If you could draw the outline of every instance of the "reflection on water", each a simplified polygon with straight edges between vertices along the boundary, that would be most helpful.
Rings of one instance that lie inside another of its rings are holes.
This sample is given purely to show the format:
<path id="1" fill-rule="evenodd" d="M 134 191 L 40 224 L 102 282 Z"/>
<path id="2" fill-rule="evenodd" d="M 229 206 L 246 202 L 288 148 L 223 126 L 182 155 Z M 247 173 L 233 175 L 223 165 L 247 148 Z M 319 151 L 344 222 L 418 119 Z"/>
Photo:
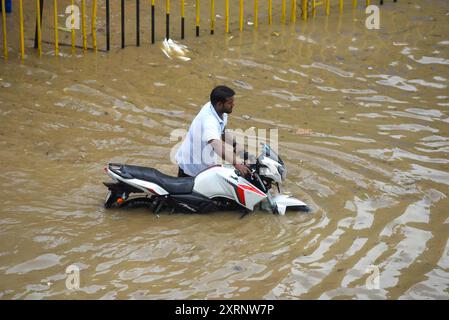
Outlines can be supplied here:
<path id="1" fill-rule="evenodd" d="M 449 299 L 448 193 L 449 189 L 449 114 L 448 79 L 449 37 L 444 22 L 447 3 L 435 0 L 430 7 L 402 2 L 382 8 L 382 29 L 368 32 L 362 25 L 364 10 L 348 11 L 338 25 L 338 15 L 322 16 L 296 26 L 261 25 L 257 34 L 248 29 L 241 34 L 189 37 L 181 45 L 173 43 L 94 54 L 72 56 L 66 51 L 56 60 L 46 46 L 41 60 L 31 54 L 23 65 L 13 59 L 0 65 L 0 127 L 2 207 L 0 211 L 0 299 L 86 298 L 101 299 L 263 298 L 286 299 L 308 298 Z M 107 162 L 122 162 L 154 167 L 169 174 L 176 174 L 176 166 L 169 162 L 170 151 L 177 142 L 169 139 L 172 130 L 187 128 L 214 85 L 225 83 L 237 90 L 236 106 L 229 122 L 230 128 L 279 128 L 281 154 L 289 170 L 285 191 L 307 202 L 313 213 L 290 213 L 281 217 L 257 211 L 241 219 L 233 211 L 206 215 L 154 215 L 143 209 L 104 211 L 102 204 L 106 191 L 101 182 L 108 179 L 101 170 Z M 66 289 L 66 267 L 76 265 L 80 270 L 80 291 Z M 366 285 L 373 265 L 379 269 L 379 289 L 371 289 Z"/>

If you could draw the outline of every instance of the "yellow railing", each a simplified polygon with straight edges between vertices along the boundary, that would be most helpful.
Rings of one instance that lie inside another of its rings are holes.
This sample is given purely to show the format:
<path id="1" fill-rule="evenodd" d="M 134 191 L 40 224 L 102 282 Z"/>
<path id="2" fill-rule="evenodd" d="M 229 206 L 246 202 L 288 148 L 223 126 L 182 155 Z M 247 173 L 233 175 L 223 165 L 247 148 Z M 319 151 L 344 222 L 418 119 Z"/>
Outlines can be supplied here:
<path id="1" fill-rule="evenodd" d="M 267 24 L 271 25 L 278 19 L 281 24 L 287 24 L 287 13 L 290 17 L 289 22 L 294 24 L 299 16 L 305 21 L 310 17 L 316 17 L 317 9 L 321 7 L 323 15 L 329 16 L 331 9 L 331 0 L 268 0 L 264 1 L 254 0 L 238 0 L 238 31 L 244 31 L 245 14 L 253 15 L 253 26 L 256 30 L 259 26 L 259 11 L 263 5 L 268 12 Z M 90 49 L 95 52 L 99 50 L 105 51 L 104 49 L 98 49 L 97 31 L 97 17 L 98 13 L 97 0 L 82 0 L 77 2 L 70 0 L 72 10 L 67 10 L 71 23 L 71 41 L 72 53 L 76 51 L 75 19 L 79 19 L 75 15 L 76 4 L 81 4 L 81 18 L 82 49 L 84 53 Z M 210 34 L 214 34 L 217 29 L 216 20 L 216 8 L 215 0 L 205 1 L 196 0 L 188 2 L 189 5 L 195 4 L 194 22 L 197 36 L 199 35 L 201 13 L 200 6 L 209 4 L 210 12 Z M 41 13 L 45 5 L 50 0 L 35 0 L 36 27 L 35 40 L 35 47 L 40 57 L 42 53 L 42 20 Z M 58 10 L 63 9 L 58 7 L 58 0 L 53 0 L 54 54 L 59 57 L 60 45 L 65 45 L 60 42 L 58 31 Z M 24 11 L 23 0 L 18 1 L 20 33 L 20 58 L 24 59 L 25 55 L 24 36 Z M 146 6 L 151 6 L 151 43 L 155 43 L 156 33 L 155 34 L 156 5 L 162 5 L 163 0 L 143 0 Z M 6 10 L 2 10 L 3 54 L 5 61 L 8 57 L 7 24 L 7 15 Z M 232 25 L 230 19 L 230 0 L 224 0 L 224 33 L 230 33 Z M 110 0 L 106 0 L 106 51 L 110 48 Z M 357 0 L 332 0 L 333 6 L 338 9 L 339 14 L 345 10 L 345 2 L 352 4 L 352 10 L 356 9 L 358 4 Z M 181 0 L 179 13 L 181 17 L 181 38 L 184 39 L 185 19 L 186 15 L 185 0 Z M 87 26 L 86 22 L 89 5 L 91 9 L 91 30 L 92 48 L 88 48 Z M 165 0 L 166 22 L 166 38 L 170 37 L 169 31 L 170 25 L 169 17 L 171 8 L 169 0 Z M 140 34 L 139 11 L 136 10 L 136 24 L 137 40 Z M 136 8 L 140 8 L 140 0 L 127 0 L 126 4 L 136 1 Z M 125 35 L 122 27 L 122 47 L 124 47 Z M 121 16 L 124 17 L 124 4 L 121 8 Z M 5 7 L 5 0 L 0 0 L 3 9 Z M 371 1 L 365 0 L 365 6 L 369 6 Z M 253 6 L 253 13 L 247 6 Z M 45 9 L 43 15 L 48 14 Z M 288 3 L 290 7 L 288 12 Z M 138 39 L 137 46 L 140 43 Z"/>

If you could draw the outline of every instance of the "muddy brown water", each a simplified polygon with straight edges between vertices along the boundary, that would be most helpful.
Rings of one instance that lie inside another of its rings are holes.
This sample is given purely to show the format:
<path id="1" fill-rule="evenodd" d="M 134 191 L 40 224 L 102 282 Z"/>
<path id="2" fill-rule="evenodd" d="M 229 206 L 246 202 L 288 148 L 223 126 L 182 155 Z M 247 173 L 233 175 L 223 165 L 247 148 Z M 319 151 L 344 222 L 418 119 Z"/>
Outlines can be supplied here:
<path id="1" fill-rule="evenodd" d="M 334 9 L 327 19 L 320 8 L 314 20 L 281 26 L 277 10 L 271 27 L 266 24 L 266 11 L 261 10 L 257 33 L 246 22 L 243 34 L 234 19 L 229 35 L 223 33 L 223 19 L 218 18 L 216 35 L 209 37 L 204 18 L 201 37 L 195 39 L 192 21 L 185 41 L 190 60 L 168 59 L 160 49 L 163 22 L 160 18 L 157 45 L 149 45 L 147 12 L 143 16 L 142 48 L 133 47 L 133 16 L 127 16 L 129 48 L 119 50 L 118 11 L 113 10 L 113 40 L 111 53 L 72 53 L 64 46 L 60 58 L 53 57 L 52 46 L 45 43 L 41 59 L 28 47 L 25 62 L 18 61 L 17 25 L 8 17 L 9 62 L 0 62 L 0 186 L 0 299 L 177 299 L 181 298 L 364 299 L 449 299 L 449 196 L 449 69 L 448 1 L 388 1 L 381 9 L 381 30 L 367 30 L 364 26 L 365 13 L 361 7 L 353 11 L 348 3 L 342 16 Z M 291 212 L 279 217 L 259 210 L 241 219 L 235 211 L 203 215 L 163 214 L 156 216 L 144 209 L 128 210 L 105 210 L 102 205 L 105 194 L 103 166 L 111 161 L 155 167 L 174 176 L 177 167 L 168 160 L 175 142 L 169 139 L 174 129 L 186 129 L 215 84 L 226 84 L 237 90 L 236 105 L 229 121 L 229 128 L 270 128 L 279 130 L 279 150 L 289 170 L 284 190 L 310 204 L 312 213 Z M 80 290 L 66 289 L 66 268 L 73 264 L 80 268 Z M 44 23 L 44 40 L 52 40 L 51 22 Z M 33 30 L 33 13 L 28 12 L 26 28 Z M 379 288 L 371 281 L 379 269 Z M 70 36 L 61 31 L 61 41 L 69 42 Z M 104 33 L 100 33 L 99 46 L 104 46 Z M 252 16 L 248 5 L 247 21 L 252 21 Z M 33 46 L 30 34 L 25 45 Z M 99 16 L 99 24 L 104 26 L 104 16 Z M 175 41 L 179 30 L 174 26 Z"/>

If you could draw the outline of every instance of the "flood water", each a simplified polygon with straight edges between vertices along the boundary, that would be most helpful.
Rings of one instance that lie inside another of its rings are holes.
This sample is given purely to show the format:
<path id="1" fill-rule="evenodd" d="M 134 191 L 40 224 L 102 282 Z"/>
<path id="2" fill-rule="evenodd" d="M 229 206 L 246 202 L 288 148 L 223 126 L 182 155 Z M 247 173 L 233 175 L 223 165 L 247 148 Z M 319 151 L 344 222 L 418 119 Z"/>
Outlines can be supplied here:
<path id="1" fill-rule="evenodd" d="M 253 31 L 252 4 L 248 4 L 244 31 L 239 33 L 235 5 L 230 34 L 224 34 L 223 18 L 217 17 L 215 36 L 208 35 L 206 17 L 202 21 L 201 37 L 195 38 L 192 17 L 183 44 L 188 47 L 187 61 L 164 55 L 160 46 L 163 35 L 163 12 L 159 12 L 157 44 L 149 45 L 148 12 L 142 15 L 142 47 L 134 47 L 133 14 L 127 15 L 127 49 L 119 50 L 119 10 L 112 7 L 113 35 L 111 52 L 84 53 L 78 48 L 73 56 L 69 47 L 61 47 L 62 56 L 55 58 L 51 44 L 44 44 L 41 59 L 32 48 L 33 10 L 27 10 L 27 56 L 22 64 L 18 58 L 18 33 L 14 13 L 8 21 L 9 61 L 0 61 L 0 202 L 0 299 L 202 299 L 206 298 L 257 299 L 449 299 L 449 59 L 449 1 L 387 1 L 381 9 L 381 30 L 369 30 L 364 27 L 365 11 L 360 7 L 353 11 L 348 0 L 342 16 L 334 6 L 328 19 L 320 6 L 316 18 L 282 26 L 276 9 L 272 25 L 268 27 L 266 10 L 260 10 L 258 31 Z M 153 167 L 175 176 L 178 168 L 168 160 L 176 142 L 169 139 L 174 129 L 186 129 L 209 95 L 211 88 L 221 83 L 236 89 L 236 104 L 227 127 L 279 129 L 279 152 L 289 170 L 284 190 L 309 204 L 311 212 L 288 212 L 284 217 L 257 210 L 240 220 L 237 212 L 192 215 L 160 213 L 159 217 L 144 209 L 126 210 L 105 210 L 102 204 L 107 191 L 101 182 L 110 180 L 102 170 L 109 161 Z M 72 264 L 80 267 L 80 290 L 66 289 L 66 268 Z M 44 40 L 52 41 L 52 20 L 44 19 Z M 104 15 L 99 16 L 99 46 L 104 48 Z M 179 40 L 178 20 L 173 19 L 173 39 Z M 379 287 L 367 285 L 378 270 Z M 60 31 L 61 42 L 70 43 L 69 33 Z M 104 1 L 99 1 L 99 10 L 104 11 Z"/>

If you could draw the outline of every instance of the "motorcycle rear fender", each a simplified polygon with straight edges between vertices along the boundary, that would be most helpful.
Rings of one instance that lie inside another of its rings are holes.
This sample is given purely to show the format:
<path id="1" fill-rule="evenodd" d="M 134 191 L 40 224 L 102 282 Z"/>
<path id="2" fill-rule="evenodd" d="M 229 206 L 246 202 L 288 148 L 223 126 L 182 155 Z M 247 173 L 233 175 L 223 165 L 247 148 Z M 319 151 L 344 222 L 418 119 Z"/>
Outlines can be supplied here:
<path id="1" fill-rule="evenodd" d="M 121 193 L 125 192 L 130 193 L 140 193 L 144 192 L 140 189 L 138 189 L 128 184 L 118 181 L 114 182 L 103 182 L 104 185 L 111 191 L 117 193 Z"/>

